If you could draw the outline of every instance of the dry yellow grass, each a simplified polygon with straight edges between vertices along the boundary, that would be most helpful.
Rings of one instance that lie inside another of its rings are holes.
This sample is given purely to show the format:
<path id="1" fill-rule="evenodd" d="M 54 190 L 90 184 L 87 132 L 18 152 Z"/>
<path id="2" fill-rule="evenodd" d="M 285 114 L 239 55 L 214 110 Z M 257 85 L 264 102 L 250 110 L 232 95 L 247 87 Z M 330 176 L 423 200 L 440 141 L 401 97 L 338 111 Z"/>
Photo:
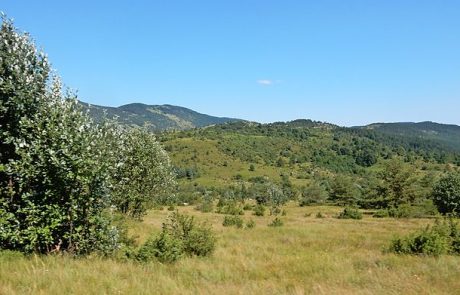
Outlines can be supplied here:
<path id="1" fill-rule="evenodd" d="M 283 217 L 285 224 L 282 228 L 267 227 L 271 217 L 255 217 L 246 212 L 245 219 L 253 218 L 257 224 L 255 229 L 222 228 L 223 215 L 196 212 L 190 207 L 180 209 L 212 223 L 219 238 L 218 248 L 212 258 L 188 258 L 170 266 L 158 263 L 142 264 L 91 257 L 80 259 L 65 257 L 19 257 L 6 253 L 0 254 L 0 294 L 456 294 L 460 293 L 460 257 L 450 256 L 434 257 L 401 256 L 385 253 L 384 249 L 395 234 L 404 234 L 426 225 L 430 220 L 405 220 L 365 218 L 359 221 L 332 218 L 341 209 L 332 207 L 312 207 L 300 208 L 291 203 L 287 208 L 287 216 Z M 152 232 L 157 232 L 168 211 L 151 211 L 142 224 L 132 224 L 132 231 L 138 234 L 141 241 Z M 322 219 L 314 218 L 319 210 L 329 217 Z M 305 213 L 313 213 L 306 218 Z"/>

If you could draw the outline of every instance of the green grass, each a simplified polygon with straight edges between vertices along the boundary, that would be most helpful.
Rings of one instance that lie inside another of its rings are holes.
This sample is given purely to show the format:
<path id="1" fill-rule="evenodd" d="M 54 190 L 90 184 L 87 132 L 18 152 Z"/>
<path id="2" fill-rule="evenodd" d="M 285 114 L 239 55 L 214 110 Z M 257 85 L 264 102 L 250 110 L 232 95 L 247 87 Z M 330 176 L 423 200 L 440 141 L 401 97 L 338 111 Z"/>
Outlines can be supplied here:
<path id="1" fill-rule="evenodd" d="M 75 259 L 66 256 L 24 257 L 5 252 L 0 254 L 0 294 L 204 294 L 355 294 L 445 294 L 460 290 L 460 256 L 442 256 L 438 258 L 417 256 L 398 256 L 384 251 L 395 234 L 404 235 L 433 221 L 422 219 L 397 220 L 388 218 L 378 219 L 366 216 L 361 220 L 341 220 L 334 218 L 342 209 L 337 207 L 298 207 L 292 203 L 287 206 L 287 216 L 283 216 L 284 227 L 272 228 L 267 226 L 273 217 L 254 217 L 247 211 L 243 217 L 246 221 L 252 218 L 257 224 L 254 229 L 226 228 L 222 226 L 222 215 L 213 213 L 201 213 L 190 207 L 181 207 L 180 211 L 195 215 L 201 220 L 207 220 L 211 223 L 219 238 L 217 250 L 211 258 L 186 258 L 173 265 L 166 265 L 158 263 L 141 264 L 94 257 Z M 141 243 L 150 233 L 159 231 L 162 222 L 169 212 L 165 211 L 150 211 L 142 223 L 130 222 L 131 233 L 138 235 Z M 316 212 L 321 212 L 327 217 L 322 219 L 315 218 Z"/>
<path id="2" fill-rule="evenodd" d="M 253 163 L 256 167 L 255 171 L 249 171 L 251 162 L 245 162 L 236 157 L 229 156 L 218 149 L 216 140 L 204 140 L 193 138 L 182 138 L 170 141 L 166 144 L 172 145 L 176 148 L 170 155 L 174 164 L 181 167 L 196 166 L 200 173 L 200 177 L 193 180 L 193 182 L 206 187 L 212 186 L 217 187 L 224 187 L 236 183 L 234 178 L 238 173 L 246 180 L 252 177 L 263 176 L 267 176 L 268 178 L 278 180 L 281 173 L 289 174 L 291 168 L 280 168 L 271 166 L 256 162 Z M 299 182 L 294 178 L 290 179 L 296 184 L 301 185 L 306 185 L 306 181 Z M 188 180 L 182 180 L 181 183 L 188 183 Z"/>

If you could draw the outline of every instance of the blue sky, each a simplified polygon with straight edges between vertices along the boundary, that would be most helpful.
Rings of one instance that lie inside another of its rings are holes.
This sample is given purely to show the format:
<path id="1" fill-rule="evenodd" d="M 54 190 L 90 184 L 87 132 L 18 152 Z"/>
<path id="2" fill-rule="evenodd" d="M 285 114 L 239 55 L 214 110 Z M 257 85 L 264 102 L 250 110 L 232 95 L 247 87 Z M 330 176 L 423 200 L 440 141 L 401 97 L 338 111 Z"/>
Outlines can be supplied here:
<path id="1" fill-rule="evenodd" d="M 460 124 L 460 1 L 389 0 L 361 1 L 347 0 L 327 1 L 257 0 L 159 1 L 49 1 L 1 0 L 0 9 L 15 20 L 16 26 L 31 33 L 37 43 L 47 52 L 54 67 L 69 87 L 77 89 L 81 99 L 90 103 L 115 106 L 133 102 L 180 105 L 213 115 L 236 117 L 262 122 L 280 121 L 308 118 L 349 126 L 377 122 L 433 120 L 438 122 Z"/>

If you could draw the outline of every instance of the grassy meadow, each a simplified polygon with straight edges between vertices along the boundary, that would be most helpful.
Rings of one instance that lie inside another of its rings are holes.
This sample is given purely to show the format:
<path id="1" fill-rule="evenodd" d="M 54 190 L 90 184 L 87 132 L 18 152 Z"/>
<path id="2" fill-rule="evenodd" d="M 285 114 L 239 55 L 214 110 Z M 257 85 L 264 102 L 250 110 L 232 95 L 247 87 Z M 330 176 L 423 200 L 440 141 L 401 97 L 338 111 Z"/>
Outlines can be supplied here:
<path id="1" fill-rule="evenodd" d="M 342 220 L 335 218 L 341 207 L 299 207 L 293 202 L 286 206 L 287 215 L 282 217 L 285 226 L 275 228 L 267 226 L 273 218 L 269 216 L 260 217 L 252 216 L 252 211 L 246 211 L 243 217 L 246 221 L 252 219 L 257 223 L 254 229 L 242 229 L 222 227 L 224 215 L 198 212 L 191 207 L 180 207 L 179 211 L 194 215 L 200 220 L 206 220 L 211 223 L 219 239 L 216 252 L 209 258 L 185 258 L 174 264 L 161 264 L 157 262 L 143 264 L 130 261 L 103 258 L 95 256 L 79 259 L 63 256 L 34 256 L 26 257 L 10 252 L 0 252 L 0 294 L 454 294 L 460 291 L 460 257 L 454 256 L 429 257 L 386 254 L 385 249 L 393 237 L 411 232 L 433 222 L 429 219 L 412 219 L 374 218 L 366 214 L 363 220 Z M 151 210 L 141 223 L 133 221 L 129 222 L 130 232 L 141 242 L 152 233 L 158 231 L 169 212 L 165 210 Z M 316 218 L 320 211 L 326 218 Z"/>

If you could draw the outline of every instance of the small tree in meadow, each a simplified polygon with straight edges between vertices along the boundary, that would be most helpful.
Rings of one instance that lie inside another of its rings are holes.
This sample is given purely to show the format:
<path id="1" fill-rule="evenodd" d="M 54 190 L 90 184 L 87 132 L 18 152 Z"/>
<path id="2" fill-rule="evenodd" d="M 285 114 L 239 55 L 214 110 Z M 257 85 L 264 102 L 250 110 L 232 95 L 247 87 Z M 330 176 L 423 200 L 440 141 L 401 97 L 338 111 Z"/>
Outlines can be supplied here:
<path id="1" fill-rule="evenodd" d="M 434 187 L 432 195 L 433 201 L 437 207 L 440 213 L 447 214 L 451 213 L 455 215 L 460 216 L 460 175 L 450 174 L 440 179 Z"/>
<path id="2" fill-rule="evenodd" d="M 134 128 L 123 131 L 123 135 L 120 139 L 118 158 L 118 165 L 113 177 L 112 202 L 120 212 L 138 218 L 145 214 L 146 210 L 151 208 L 156 200 L 166 194 L 172 194 L 171 189 L 174 185 L 175 181 L 173 171 L 169 157 L 156 139 L 154 135 L 144 129 L 138 128 Z"/>

